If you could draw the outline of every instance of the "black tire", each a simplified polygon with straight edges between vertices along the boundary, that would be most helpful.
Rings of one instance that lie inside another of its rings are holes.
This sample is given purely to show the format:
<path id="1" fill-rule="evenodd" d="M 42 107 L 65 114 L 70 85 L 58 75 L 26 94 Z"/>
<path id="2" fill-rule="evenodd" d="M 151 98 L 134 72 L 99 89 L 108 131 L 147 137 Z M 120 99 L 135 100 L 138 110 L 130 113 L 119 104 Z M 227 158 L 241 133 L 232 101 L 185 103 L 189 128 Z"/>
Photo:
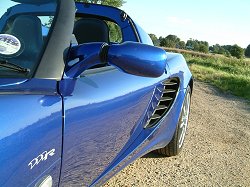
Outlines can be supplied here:
<path id="1" fill-rule="evenodd" d="M 191 99 L 191 90 L 189 86 L 188 85 L 186 92 L 185 98 L 183 103 L 181 112 L 176 130 L 172 139 L 168 145 L 160 149 L 156 150 L 157 152 L 158 153 L 165 156 L 175 156 L 179 154 L 183 147 L 183 145 L 187 128 L 190 109 Z M 185 120 L 186 124 L 183 125 L 183 120 Z"/>

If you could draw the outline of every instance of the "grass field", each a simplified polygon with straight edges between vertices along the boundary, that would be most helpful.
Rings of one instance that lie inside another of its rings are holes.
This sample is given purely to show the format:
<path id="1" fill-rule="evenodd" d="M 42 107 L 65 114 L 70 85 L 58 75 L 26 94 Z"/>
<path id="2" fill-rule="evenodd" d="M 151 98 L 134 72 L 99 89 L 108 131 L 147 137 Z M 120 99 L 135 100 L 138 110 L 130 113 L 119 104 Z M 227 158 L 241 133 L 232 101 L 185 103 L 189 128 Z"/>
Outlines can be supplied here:
<path id="1" fill-rule="evenodd" d="M 247 99 L 250 100 L 250 59 L 241 59 L 241 60 L 233 58 L 228 58 L 220 55 L 206 54 L 199 53 L 190 51 L 170 49 L 166 50 L 176 52 L 182 53 L 185 57 L 194 76 L 194 78 L 205 82 L 208 82 L 216 86 L 222 90 Z"/>

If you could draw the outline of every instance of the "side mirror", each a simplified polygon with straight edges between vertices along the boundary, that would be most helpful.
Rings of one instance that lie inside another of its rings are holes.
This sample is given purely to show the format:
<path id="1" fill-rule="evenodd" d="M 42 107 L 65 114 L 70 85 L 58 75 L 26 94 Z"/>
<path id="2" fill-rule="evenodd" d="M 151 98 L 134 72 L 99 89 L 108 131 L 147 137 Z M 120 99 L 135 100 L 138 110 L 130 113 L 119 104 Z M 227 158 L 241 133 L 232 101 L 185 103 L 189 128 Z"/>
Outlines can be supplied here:
<path id="1" fill-rule="evenodd" d="M 70 55 L 70 60 L 79 59 L 79 62 L 71 66 L 66 66 L 66 75 L 73 78 L 79 76 L 82 72 L 91 67 L 95 65 L 108 63 L 117 67 L 121 70 L 127 73 L 134 75 L 148 77 L 159 77 L 163 74 L 165 70 L 167 57 L 166 52 L 162 49 L 152 46 L 134 42 L 126 42 L 121 44 L 109 45 L 105 43 L 88 43 L 76 46 L 71 48 Z"/>

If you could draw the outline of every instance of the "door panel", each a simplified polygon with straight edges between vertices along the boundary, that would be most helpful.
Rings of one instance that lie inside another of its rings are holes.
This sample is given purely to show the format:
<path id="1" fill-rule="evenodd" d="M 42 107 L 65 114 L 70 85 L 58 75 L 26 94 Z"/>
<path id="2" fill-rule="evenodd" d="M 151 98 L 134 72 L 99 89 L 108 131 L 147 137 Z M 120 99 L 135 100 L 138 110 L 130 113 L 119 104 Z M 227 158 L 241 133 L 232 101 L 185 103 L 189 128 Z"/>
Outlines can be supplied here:
<path id="1" fill-rule="evenodd" d="M 46 175 L 51 175 L 53 180 L 54 186 L 58 184 L 60 169 L 62 133 L 62 99 L 56 92 L 56 81 L 45 81 L 39 80 L 21 81 L 17 84 L 14 84 L 15 80 L 2 79 L 0 82 L 0 161 L 0 171 L 1 175 L 0 182 L 0 186 L 27 186 L 31 183 L 33 187 L 37 181 Z"/>
<path id="2" fill-rule="evenodd" d="M 132 138 L 133 132 L 143 130 L 143 124 L 140 123 L 150 100 L 154 89 L 154 84 L 158 83 L 161 78 L 157 79 L 146 78 L 130 75 L 115 69 L 107 67 L 94 70 L 90 70 L 91 73 L 85 73 L 82 77 L 75 80 L 64 80 L 60 86 L 65 96 L 65 122 L 63 163 L 62 172 L 62 186 L 70 186 L 78 184 L 89 185 L 102 173 L 117 156 L 125 145 Z"/>

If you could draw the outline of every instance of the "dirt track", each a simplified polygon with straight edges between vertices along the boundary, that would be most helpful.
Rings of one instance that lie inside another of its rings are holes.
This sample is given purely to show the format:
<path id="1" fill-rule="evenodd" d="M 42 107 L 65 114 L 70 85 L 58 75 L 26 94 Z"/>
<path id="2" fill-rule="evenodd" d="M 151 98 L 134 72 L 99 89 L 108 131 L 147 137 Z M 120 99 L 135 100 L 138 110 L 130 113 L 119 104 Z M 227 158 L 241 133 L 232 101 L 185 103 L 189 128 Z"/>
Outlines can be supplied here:
<path id="1" fill-rule="evenodd" d="M 155 186 L 159 187 L 164 186 L 236 186 L 245 186 L 250 187 L 250 103 L 228 94 L 222 93 L 213 87 L 204 83 L 196 82 L 192 99 L 191 113 L 188 132 L 185 141 L 184 149 L 179 156 L 166 158 L 160 156 L 155 154 L 151 153 L 139 159 L 134 163 L 127 167 L 105 185 L 105 187 L 112 186 Z"/>

